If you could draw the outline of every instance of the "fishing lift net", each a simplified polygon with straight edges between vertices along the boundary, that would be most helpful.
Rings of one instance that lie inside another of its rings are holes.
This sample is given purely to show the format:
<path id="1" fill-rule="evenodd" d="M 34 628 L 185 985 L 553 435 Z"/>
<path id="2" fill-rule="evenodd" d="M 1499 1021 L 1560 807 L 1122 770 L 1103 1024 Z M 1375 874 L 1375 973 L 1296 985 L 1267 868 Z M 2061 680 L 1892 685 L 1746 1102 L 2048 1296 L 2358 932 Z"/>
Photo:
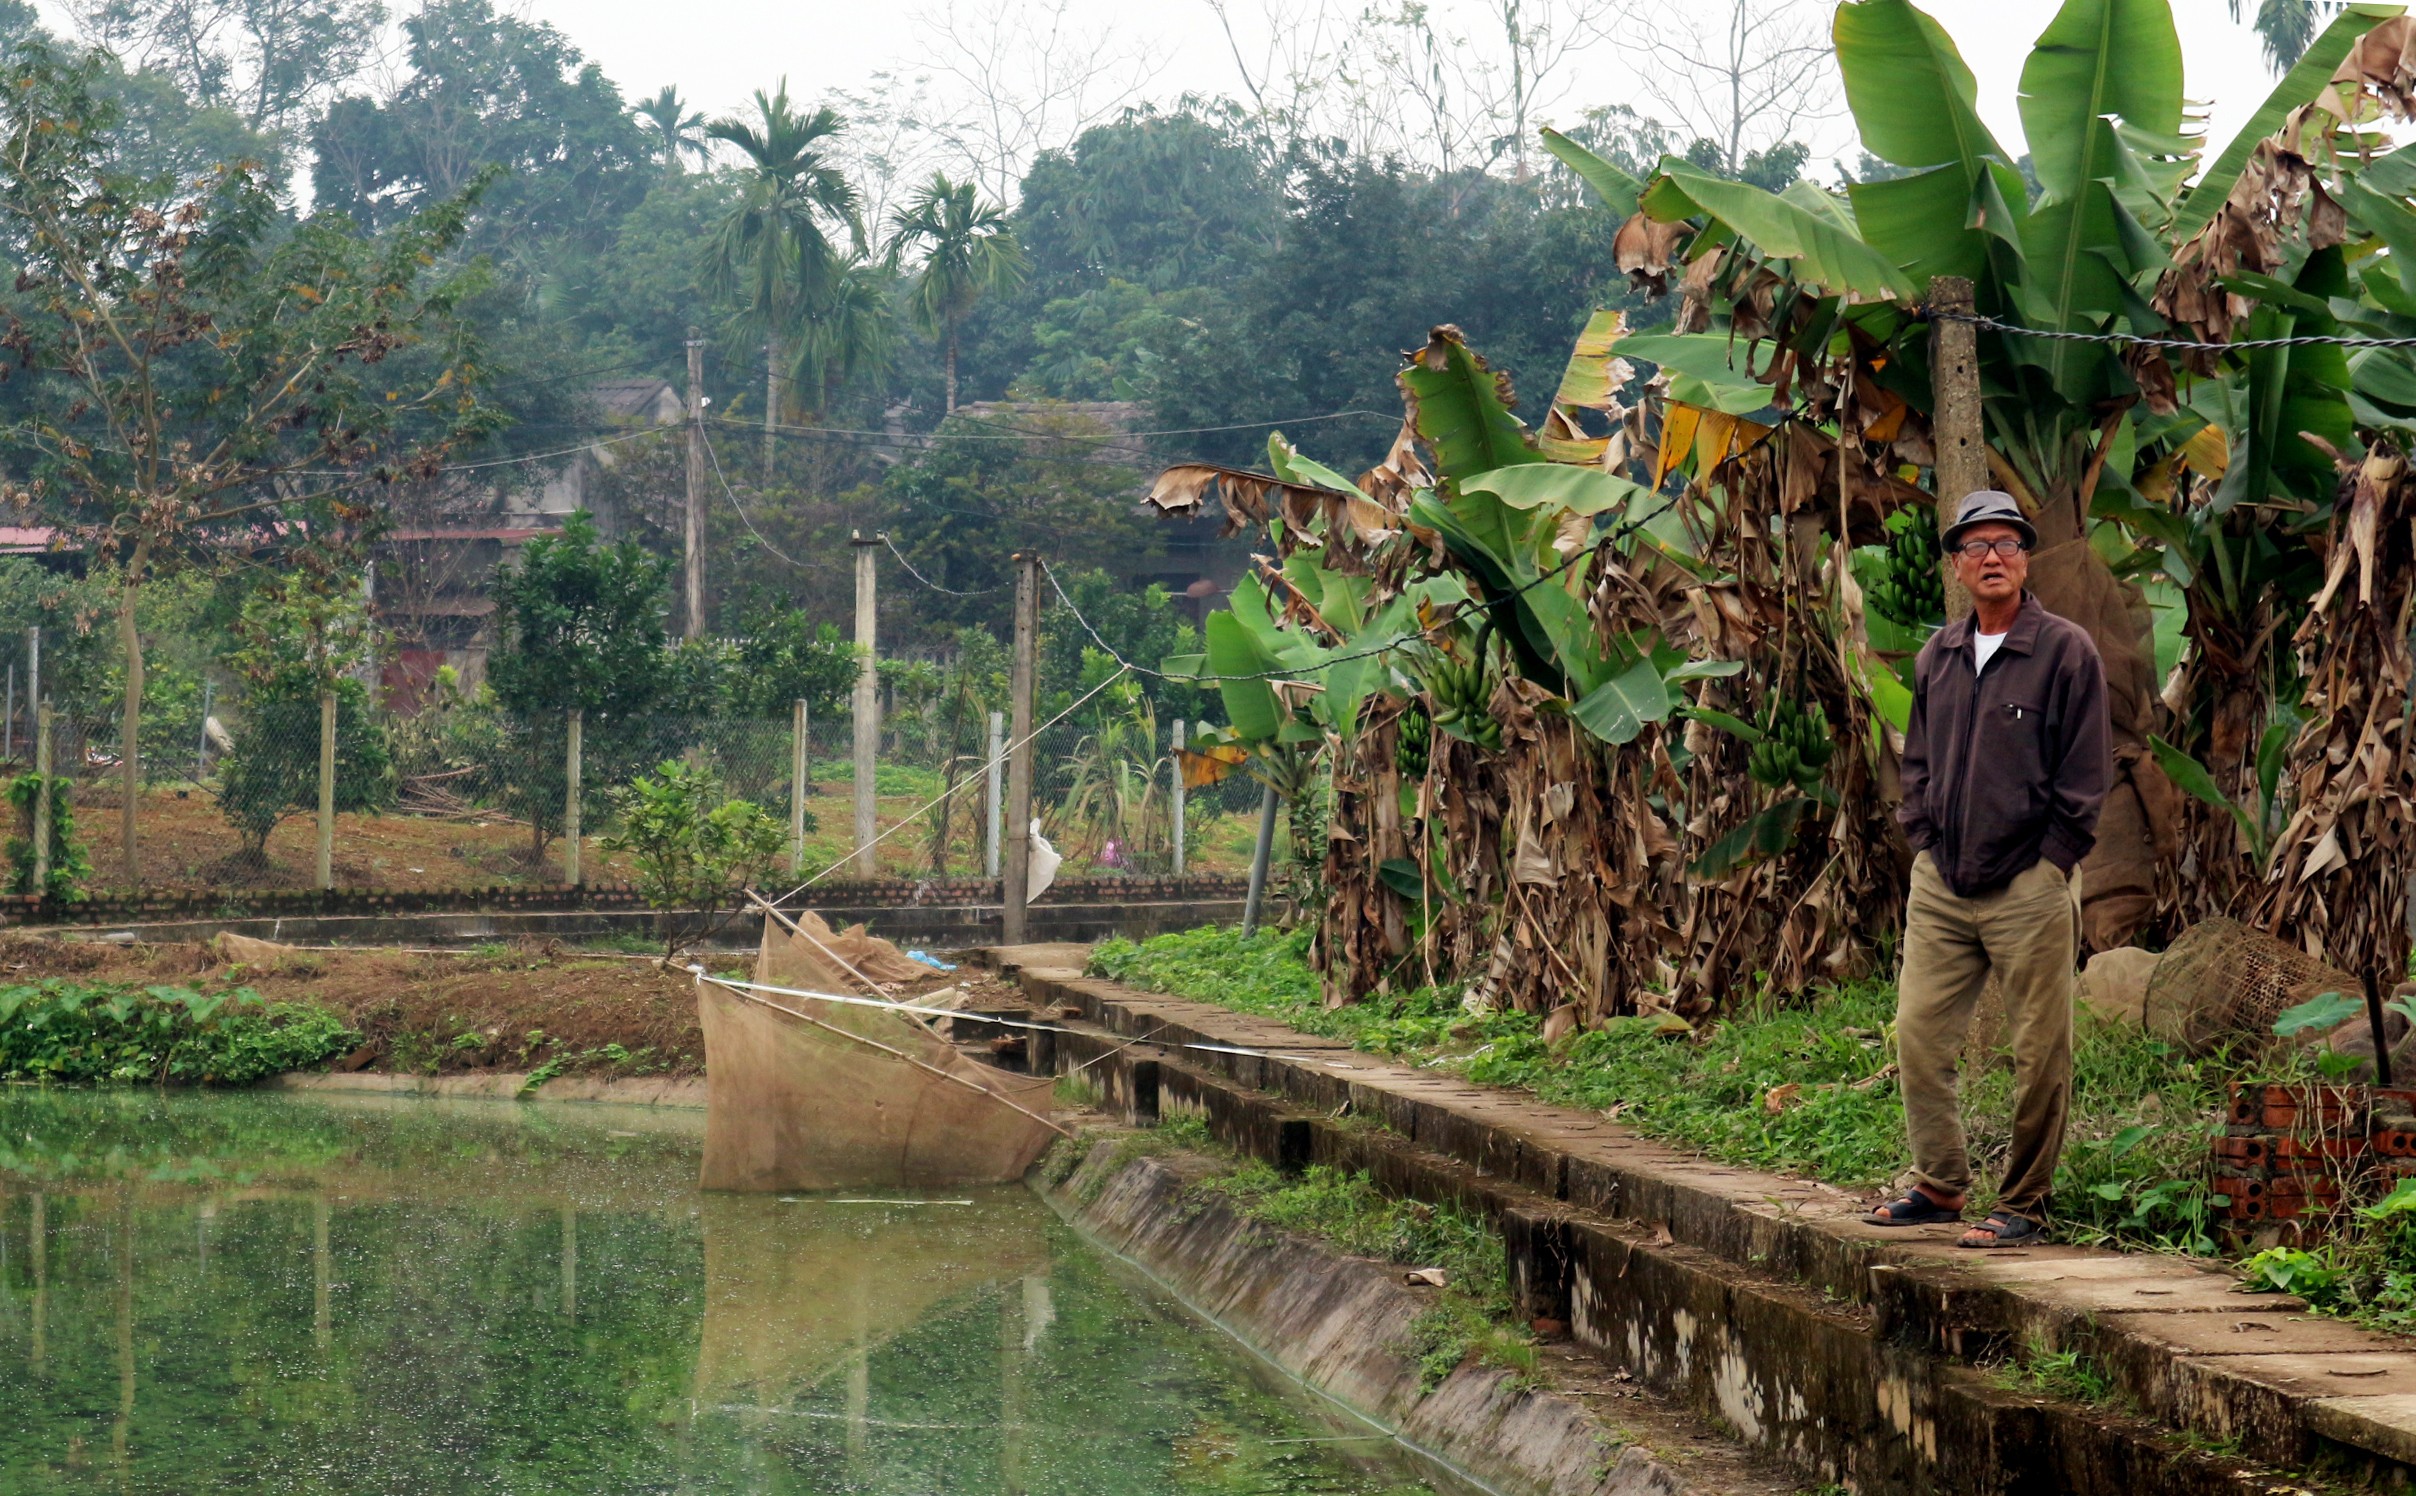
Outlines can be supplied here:
<path id="1" fill-rule="evenodd" d="M 915 1015 L 885 1008 L 794 995 L 794 990 L 878 998 L 879 986 L 926 970 L 857 928 L 836 935 L 811 912 L 796 917 L 767 913 L 754 979 L 757 985 L 791 992 L 744 990 L 702 979 L 697 993 L 706 1052 L 708 1109 L 702 1188 L 734 1191 L 929 1190 L 1017 1180 L 1062 1130 L 1048 1118 L 1054 1079 L 1013 1074 L 972 1059 L 942 1039 Z"/>

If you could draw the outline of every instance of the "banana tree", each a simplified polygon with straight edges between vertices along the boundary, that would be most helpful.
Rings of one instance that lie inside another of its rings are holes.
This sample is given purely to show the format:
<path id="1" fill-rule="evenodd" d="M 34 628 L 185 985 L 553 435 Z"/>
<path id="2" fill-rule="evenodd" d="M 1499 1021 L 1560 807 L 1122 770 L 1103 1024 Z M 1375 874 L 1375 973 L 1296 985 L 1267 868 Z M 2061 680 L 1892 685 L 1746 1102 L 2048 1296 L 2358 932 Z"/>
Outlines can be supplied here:
<path id="1" fill-rule="evenodd" d="M 2349 136 L 2407 94 L 2399 69 L 2409 25 L 2397 6 L 2345 6 L 2230 145 L 2205 164 L 2185 127 L 2180 41 L 2168 0 L 2065 0 L 2024 65 L 2018 102 L 2026 152 L 1999 141 L 1979 115 L 1974 77 L 1937 21 L 1904 0 L 1846 0 L 1835 12 L 1836 56 L 1864 148 L 1900 174 L 1831 194 L 1802 183 L 1776 195 L 1667 159 L 1649 182 L 1628 183 L 1562 136 L 1546 140 L 1607 198 L 1639 209 L 1620 237 L 1623 268 L 1649 279 L 1684 273 L 1680 335 L 1629 350 L 1697 374 L 1721 362 L 1764 383 L 1772 398 L 1888 463 L 1930 465 L 1930 330 L 1919 308 L 1938 275 L 1972 281 L 1977 312 L 2007 330 L 1979 336 L 1989 468 L 2031 511 L 2043 537 L 2032 583 L 2048 606 L 2090 626 L 2108 663 L 2123 770 L 2092 885 L 2100 939 L 2122 936 L 2147 912 L 2155 841 L 2169 841 L 2175 797 L 2145 743 L 2158 711 L 2154 648 L 2138 577 L 2154 575 L 2187 592 L 2194 668 L 2216 675 L 2193 728 L 2215 773 L 2242 791 L 2274 677 L 2288 673 L 2290 626 L 2272 627 L 2273 599 L 2312 591 L 2306 534 L 2330 523 L 2335 458 L 2356 453 L 2351 431 L 2377 392 L 2403 420 L 2416 386 L 2404 353 L 2369 350 L 2353 374 L 2338 349 L 2276 348 L 2179 355 L 2104 335 L 2214 340 L 2359 330 L 2416 310 L 2397 277 L 2360 252 L 2416 230 L 2390 156 L 2358 169 L 2372 144 Z M 2329 181 L 2316 181 L 2312 160 L 2335 163 Z"/>

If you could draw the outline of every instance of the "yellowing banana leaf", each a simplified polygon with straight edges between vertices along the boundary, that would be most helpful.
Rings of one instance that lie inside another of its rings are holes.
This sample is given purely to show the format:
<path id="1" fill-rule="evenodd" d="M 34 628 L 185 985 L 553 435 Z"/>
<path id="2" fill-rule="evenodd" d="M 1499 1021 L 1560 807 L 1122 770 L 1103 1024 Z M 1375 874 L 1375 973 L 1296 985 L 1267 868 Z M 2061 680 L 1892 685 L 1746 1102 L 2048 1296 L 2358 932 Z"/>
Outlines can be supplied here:
<path id="1" fill-rule="evenodd" d="M 2209 423 L 2182 444 L 2179 450 L 2182 459 L 2193 472 L 2208 478 L 2220 478 L 2229 466 L 2230 448 L 2228 436 L 2219 425 Z"/>
<path id="2" fill-rule="evenodd" d="M 1665 406 L 1652 487 L 1659 490 L 1680 462 L 1692 454 L 1695 444 L 1697 427 L 1704 412 L 1699 407 L 1672 401 Z"/>
<path id="3" fill-rule="evenodd" d="M 1611 310 L 1595 310 L 1579 334 L 1554 399 L 1554 405 L 1601 411 L 1610 405 L 1616 383 L 1624 383 L 1624 377 L 1614 379 L 1614 350 L 1624 335 L 1624 313 Z"/>
<path id="4" fill-rule="evenodd" d="M 1220 782 L 1248 759 L 1248 750 L 1237 745 L 1213 745 L 1197 750 L 1186 748 L 1180 753 L 1179 764 L 1183 783 L 1186 789 L 1198 789 L 1212 786 Z"/>

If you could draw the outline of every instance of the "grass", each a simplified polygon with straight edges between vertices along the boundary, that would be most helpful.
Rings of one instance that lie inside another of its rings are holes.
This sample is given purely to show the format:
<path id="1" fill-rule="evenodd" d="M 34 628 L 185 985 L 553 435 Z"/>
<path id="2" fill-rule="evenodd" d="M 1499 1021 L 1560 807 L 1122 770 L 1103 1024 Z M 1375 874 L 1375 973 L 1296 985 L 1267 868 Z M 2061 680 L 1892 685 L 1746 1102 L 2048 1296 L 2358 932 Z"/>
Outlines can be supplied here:
<path id="1" fill-rule="evenodd" d="M 1730 1164 L 1807 1175 L 1846 1189 L 1883 1188 L 1906 1164 L 1901 1103 L 1891 1062 L 1894 990 L 1870 980 L 1821 989 L 1797 1004 L 1757 1003 L 1698 1032 L 1653 1019 L 1621 1019 L 1547 1047 L 1533 1014 L 1465 1015 L 1452 988 L 1422 988 L 1328 1011 L 1306 957 L 1306 934 L 1212 928 L 1098 947 L 1090 969 L 1098 975 L 1256 1014 L 1488 1084 L 1525 1090 L 1543 1101 L 1602 1113 L 1637 1131 Z M 2207 1140 L 2237 1063 L 2225 1055 L 2195 1060 L 2160 1040 L 2083 1020 L 2076 1049 L 2075 1102 L 2056 1190 L 2057 1231 L 2064 1240 L 2206 1254 L 2214 1252 Z M 1967 1077 L 1965 1111 L 1974 1157 L 1984 1177 L 2009 1146 L 2012 1075 L 1996 1064 Z"/>

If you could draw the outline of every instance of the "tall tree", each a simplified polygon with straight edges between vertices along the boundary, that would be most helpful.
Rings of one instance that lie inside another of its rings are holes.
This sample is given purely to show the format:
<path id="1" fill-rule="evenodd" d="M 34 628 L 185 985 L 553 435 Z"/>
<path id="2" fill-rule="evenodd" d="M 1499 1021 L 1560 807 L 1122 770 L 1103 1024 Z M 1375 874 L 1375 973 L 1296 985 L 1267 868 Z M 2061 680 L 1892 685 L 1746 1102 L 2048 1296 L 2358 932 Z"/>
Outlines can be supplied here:
<path id="1" fill-rule="evenodd" d="M 388 17 L 380 0 L 77 0 L 73 11 L 87 35 L 136 64 L 161 69 L 199 106 L 231 110 L 252 129 L 292 142 L 312 111 L 362 70 Z"/>
<path id="2" fill-rule="evenodd" d="M 957 408 L 959 331 L 963 322 L 985 295 L 1011 290 L 1022 282 L 1027 266 L 1003 207 L 979 201 L 973 182 L 953 182 L 938 172 L 916 192 L 894 221 L 889 247 L 893 257 L 919 247 L 924 260 L 907 305 L 916 324 L 945 342 L 945 410 L 952 415 Z"/>
<path id="3" fill-rule="evenodd" d="M 356 96 L 337 99 L 312 135 L 316 203 L 378 227 L 456 194 L 488 168 L 500 166 L 508 172 L 483 199 L 473 246 L 504 251 L 535 240 L 601 242 L 660 174 L 650 166 L 655 153 L 609 79 L 555 28 L 497 13 L 490 0 L 430 0 L 404 24 L 411 75 L 384 100 Z"/>
<path id="4" fill-rule="evenodd" d="M 791 376 L 811 397 L 817 412 L 827 409 L 839 388 L 856 379 L 878 379 L 886 370 L 893 350 L 895 319 L 893 309 L 894 270 L 888 264 L 851 253 L 836 265 L 804 312 Z"/>
<path id="5" fill-rule="evenodd" d="M 674 85 L 666 85 L 653 96 L 633 106 L 633 112 L 646 128 L 667 169 L 675 174 L 683 171 L 683 156 L 693 156 L 701 163 L 708 160 L 710 149 L 706 132 L 706 118 L 701 112 L 690 111 Z"/>
<path id="6" fill-rule="evenodd" d="M 34 388 L 25 415 L 1 433 L 13 472 L 30 474 L 8 497 L 77 537 L 115 579 L 125 675 L 121 752 L 130 780 L 122 817 L 128 875 L 136 874 L 133 788 L 145 674 L 135 604 L 146 577 L 181 560 L 293 545 L 306 563 L 378 524 L 377 489 L 398 474 L 430 475 L 453 444 L 491 430 L 495 416 L 479 397 L 483 353 L 455 312 L 475 273 L 442 270 L 462 236 L 468 202 L 445 202 L 372 240 L 329 218 L 286 231 L 258 168 L 233 165 L 189 185 L 132 179 L 114 165 L 111 110 L 94 89 L 113 65 L 100 53 L 67 63 L 33 42 L 0 62 L 0 146 L 13 168 L 0 182 L 0 233 L 19 258 L 16 299 L 0 315 L 0 348 Z"/>
<path id="7" fill-rule="evenodd" d="M 725 118 L 710 125 L 709 136 L 736 146 L 743 156 L 743 191 L 708 241 L 703 276 L 712 292 L 740 299 L 739 326 L 762 335 L 766 350 L 766 394 L 764 414 L 764 473 L 769 481 L 782 405 L 781 395 L 803 309 L 827 297 L 840 265 L 830 229 L 845 226 L 856 251 L 866 246 L 855 190 L 832 160 L 829 147 L 844 125 L 828 107 L 801 114 L 791 103 L 784 78 L 772 93 L 754 93 L 755 119 Z"/>

